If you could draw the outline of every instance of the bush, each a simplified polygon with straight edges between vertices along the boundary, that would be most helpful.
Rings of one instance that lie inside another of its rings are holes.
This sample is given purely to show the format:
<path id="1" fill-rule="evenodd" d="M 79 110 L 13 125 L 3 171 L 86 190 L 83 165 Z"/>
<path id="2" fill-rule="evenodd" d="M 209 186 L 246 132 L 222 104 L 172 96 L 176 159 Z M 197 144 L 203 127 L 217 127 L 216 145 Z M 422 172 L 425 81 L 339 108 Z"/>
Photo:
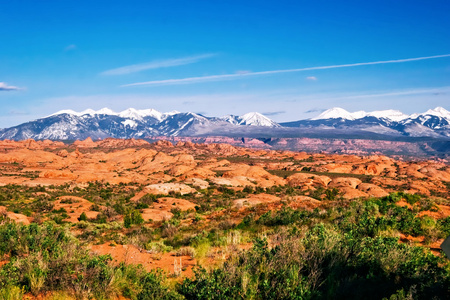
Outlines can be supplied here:
<path id="1" fill-rule="evenodd" d="M 163 274 L 159 271 L 153 271 L 146 274 L 142 281 L 142 288 L 141 292 L 137 296 L 137 300 L 149 300 L 153 299 L 157 300 L 182 299 L 182 298 L 179 294 L 175 292 L 170 290 L 162 285 L 161 282 L 163 279 Z"/>
<path id="2" fill-rule="evenodd" d="M 12 285 L 8 285 L 0 289 L 0 299 L 5 300 L 22 300 L 24 295 L 24 291 L 23 288 L 18 288 L 20 287 Z"/>
<path id="3" fill-rule="evenodd" d="M 88 218 L 85 212 L 83 212 L 78 219 L 78 221 L 87 221 L 88 219 Z"/>
<path id="4" fill-rule="evenodd" d="M 176 253 L 177 256 L 191 256 L 189 257 L 194 258 L 196 255 L 196 250 L 192 247 L 183 247 L 179 249 L 178 249 Z"/>
<path id="5" fill-rule="evenodd" d="M 169 222 L 165 222 L 162 227 L 161 236 L 164 238 L 171 238 L 177 233 L 178 229 L 175 225 Z"/>
<path id="6" fill-rule="evenodd" d="M 125 214 L 124 219 L 124 227 L 126 228 L 130 228 L 133 224 L 138 225 L 143 224 L 144 222 L 144 218 L 143 220 L 142 216 L 138 210 L 130 210 L 129 212 Z"/>
<path id="7" fill-rule="evenodd" d="M 145 195 L 139 199 L 139 202 L 142 203 L 149 205 L 150 205 L 154 202 L 157 201 L 158 197 L 157 195 L 151 194 L 147 194 Z"/>
<path id="8" fill-rule="evenodd" d="M 240 298 L 263 299 L 365 299 L 381 299 L 395 294 L 402 289 L 407 291 L 415 290 L 418 298 L 428 299 L 433 298 L 447 298 L 449 289 L 448 261 L 426 252 L 421 248 L 400 244 L 396 238 L 384 237 L 366 237 L 352 234 L 350 230 L 344 234 L 336 227 L 319 224 L 310 229 L 303 238 L 289 237 L 281 241 L 277 247 L 270 248 L 266 240 L 256 239 L 253 248 L 247 252 L 241 252 L 237 257 L 228 259 L 222 267 L 208 272 L 204 269 L 197 269 L 195 279 L 185 279 L 179 290 L 187 299 L 236 299 Z"/>
<path id="9" fill-rule="evenodd" d="M 96 255 L 91 253 L 81 245 L 68 232 L 52 223 L 47 223 L 40 226 L 36 224 L 26 225 L 20 225 L 13 223 L 8 223 L 0 226 L 0 254 L 9 256 L 10 262 L 0 267 L 0 299 L 22 299 L 24 294 L 30 292 L 35 295 L 52 291 L 59 291 L 63 295 L 72 295 L 80 299 L 113 299 L 120 295 L 134 299 L 179 299 L 179 295 L 163 285 L 164 277 L 160 271 L 148 273 L 141 267 L 122 264 L 118 266 L 111 265 L 112 258 L 108 255 Z"/>

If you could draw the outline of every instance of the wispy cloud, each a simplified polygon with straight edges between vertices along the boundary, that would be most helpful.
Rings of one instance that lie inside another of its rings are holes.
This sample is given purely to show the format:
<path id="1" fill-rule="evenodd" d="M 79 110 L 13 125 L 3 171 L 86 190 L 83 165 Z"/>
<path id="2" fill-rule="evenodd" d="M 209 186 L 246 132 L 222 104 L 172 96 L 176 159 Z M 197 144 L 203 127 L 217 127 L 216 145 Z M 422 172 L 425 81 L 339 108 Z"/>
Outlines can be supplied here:
<path id="1" fill-rule="evenodd" d="M 64 51 L 69 51 L 78 49 L 76 48 L 78 47 L 74 44 L 71 44 L 64 48 Z"/>
<path id="2" fill-rule="evenodd" d="M 274 116 L 286 113 L 286 111 L 273 111 L 271 112 L 263 112 L 262 114 L 266 116 Z"/>
<path id="3" fill-rule="evenodd" d="M 15 86 L 8 85 L 8 84 L 4 82 L 0 82 L 0 91 L 9 91 L 20 90 L 20 88 Z"/>
<path id="4" fill-rule="evenodd" d="M 141 82 L 122 85 L 122 87 L 139 86 L 147 85 L 148 86 L 169 85 L 190 84 L 211 81 L 219 81 L 235 79 L 245 77 L 264 75 L 269 75 L 285 73 L 298 72 L 316 70 L 320 70 L 342 68 L 354 67 L 371 65 L 386 64 L 401 63 L 439 58 L 450 57 L 450 54 L 443 54 L 445 55 L 440 55 L 421 57 L 402 59 L 358 63 L 334 65 L 303 68 L 291 69 L 277 70 L 254 72 L 231 74 L 196 77 L 192 77 L 179 79 L 171 79 Z"/>
<path id="5" fill-rule="evenodd" d="M 248 70 L 247 70 L 239 70 L 234 73 L 236 74 L 247 74 L 252 72 Z"/>
<path id="6" fill-rule="evenodd" d="M 304 113 L 308 114 L 311 113 L 315 113 L 319 112 L 320 113 L 325 111 L 327 109 L 311 109 L 304 112 Z"/>
<path id="7" fill-rule="evenodd" d="M 109 70 L 105 71 L 100 74 L 104 75 L 122 75 L 139 72 L 145 70 L 162 68 L 178 66 L 190 64 L 195 63 L 201 60 L 215 56 L 216 54 L 211 53 L 209 54 L 204 54 L 200 55 L 181 58 L 176 58 L 163 60 L 159 60 L 145 63 L 130 65 Z"/>
<path id="8" fill-rule="evenodd" d="M 317 81 L 318 80 L 317 77 L 313 76 L 310 76 L 306 77 L 306 80 L 313 81 Z"/>
<path id="9" fill-rule="evenodd" d="M 9 113 L 11 115 L 29 115 L 29 112 L 22 111 L 18 110 L 10 110 Z"/>

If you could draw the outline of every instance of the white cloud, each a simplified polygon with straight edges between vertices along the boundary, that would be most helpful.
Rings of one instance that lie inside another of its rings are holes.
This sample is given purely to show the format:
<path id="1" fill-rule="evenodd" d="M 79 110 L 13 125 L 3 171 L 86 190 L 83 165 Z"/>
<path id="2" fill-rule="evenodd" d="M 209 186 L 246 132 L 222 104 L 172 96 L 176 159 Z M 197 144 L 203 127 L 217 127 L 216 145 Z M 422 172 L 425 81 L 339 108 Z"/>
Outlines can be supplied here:
<path id="1" fill-rule="evenodd" d="M 0 82 L 0 91 L 9 91 L 20 90 L 20 88 L 15 86 L 8 85 L 8 84 L 4 82 Z"/>
<path id="2" fill-rule="evenodd" d="M 312 81 L 317 81 L 318 80 L 317 77 L 313 76 L 310 76 L 306 77 L 307 80 Z"/>
<path id="3" fill-rule="evenodd" d="M 235 79 L 252 76 L 267 75 L 286 73 L 307 71 L 316 70 L 320 70 L 342 68 L 372 65 L 385 64 L 400 63 L 423 60 L 450 57 L 450 53 L 449 54 L 441 55 L 422 57 L 403 59 L 381 61 L 357 63 L 336 65 L 322 66 L 304 68 L 292 69 L 278 70 L 254 72 L 231 74 L 206 76 L 177 79 L 171 79 L 152 81 L 134 83 L 123 85 L 121 87 L 140 86 L 151 86 L 170 85 L 189 84 L 212 81 L 219 81 Z"/>
<path id="4" fill-rule="evenodd" d="M 168 59 L 164 60 L 160 60 L 139 64 L 130 65 L 109 70 L 105 71 L 100 74 L 104 75 L 123 75 L 142 71 L 146 70 L 185 65 L 195 63 L 201 60 L 215 56 L 217 54 L 202 54 L 202 55 L 180 58 Z"/>

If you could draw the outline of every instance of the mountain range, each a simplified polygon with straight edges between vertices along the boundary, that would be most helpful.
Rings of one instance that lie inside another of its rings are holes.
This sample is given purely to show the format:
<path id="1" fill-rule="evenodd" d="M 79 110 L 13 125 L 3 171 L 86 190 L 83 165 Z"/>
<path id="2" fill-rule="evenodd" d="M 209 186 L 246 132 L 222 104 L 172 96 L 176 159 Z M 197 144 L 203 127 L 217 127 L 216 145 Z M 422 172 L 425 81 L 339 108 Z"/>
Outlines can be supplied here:
<path id="1" fill-rule="evenodd" d="M 308 137 L 329 138 L 354 138 L 392 140 L 407 140 L 413 138 L 429 138 L 448 141 L 450 137 L 450 112 L 440 106 L 419 114 L 407 115 L 395 110 L 375 111 L 371 112 L 359 111 L 351 113 L 341 108 L 332 108 L 313 118 L 291 122 L 277 123 L 265 116 L 257 112 L 251 112 L 241 116 L 229 115 L 221 117 L 207 117 L 197 113 L 172 111 L 167 113 L 162 113 L 153 109 L 138 110 L 130 108 L 121 112 L 115 112 L 107 108 L 96 111 L 90 109 L 80 112 L 69 110 L 60 111 L 49 116 L 8 128 L 0 129 L 0 139 L 22 140 L 26 139 L 75 140 L 90 137 L 94 139 L 111 137 L 118 138 L 151 138 L 157 136 L 225 136 L 229 137 L 286 138 Z"/>

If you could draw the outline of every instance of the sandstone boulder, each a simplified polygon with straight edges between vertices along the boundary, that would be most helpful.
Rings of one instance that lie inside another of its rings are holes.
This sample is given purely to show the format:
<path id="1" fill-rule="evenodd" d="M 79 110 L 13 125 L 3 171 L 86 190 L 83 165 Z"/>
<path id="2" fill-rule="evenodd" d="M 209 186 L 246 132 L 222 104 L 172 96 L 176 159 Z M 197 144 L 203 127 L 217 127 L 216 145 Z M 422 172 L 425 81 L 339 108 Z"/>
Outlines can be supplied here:
<path id="1" fill-rule="evenodd" d="M 362 183 L 358 185 L 358 190 L 362 191 L 368 195 L 374 197 L 383 197 L 389 195 L 389 193 L 387 192 L 382 188 L 376 185 L 368 183 Z"/>
<path id="2" fill-rule="evenodd" d="M 350 187 L 354 189 L 356 189 L 357 186 L 363 182 L 360 179 L 351 177 L 338 177 L 336 178 L 335 178 L 330 182 L 328 186 L 330 187 L 334 187 L 338 188 L 343 187 Z"/>
<path id="3" fill-rule="evenodd" d="M 195 178 L 190 178 L 184 181 L 184 183 L 193 185 L 193 186 L 198 188 L 201 189 L 206 189 L 210 186 L 208 182 L 202 179 L 193 177 Z"/>
<path id="4" fill-rule="evenodd" d="M 328 176 L 317 175 L 313 174 L 303 173 L 297 173 L 290 176 L 286 179 L 289 185 L 295 187 L 303 187 L 307 189 L 313 187 L 327 187 L 331 180 Z"/>
<path id="5" fill-rule="evenodd" d="M 149 185 L 145 187 L 145 191 L 148 193 L 155 194 L 161 194 L 168 195 L 170 192 L 184 194 L 194 193 L 197 191 L 185 184 L 179 183 L 162 183 L 160 184 L 155 184 Z"/>

